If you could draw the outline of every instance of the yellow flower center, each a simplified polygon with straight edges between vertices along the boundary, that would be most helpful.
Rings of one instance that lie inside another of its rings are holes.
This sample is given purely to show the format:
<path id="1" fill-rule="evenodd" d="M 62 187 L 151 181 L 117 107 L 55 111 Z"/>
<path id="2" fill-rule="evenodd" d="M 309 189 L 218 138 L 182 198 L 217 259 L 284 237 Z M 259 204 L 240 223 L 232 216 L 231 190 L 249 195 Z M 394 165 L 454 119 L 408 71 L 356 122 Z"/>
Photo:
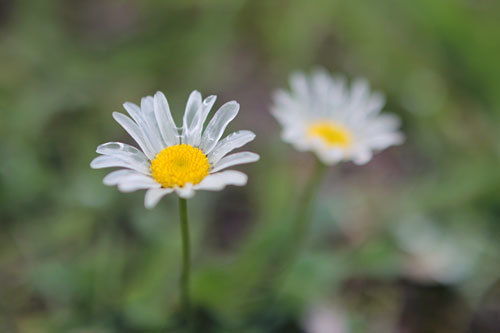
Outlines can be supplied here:
<path id="1" fill-rule="evenodd" d="M 151 162 L 151 169 L 153 178 L 165 188 L 178 186 L 183 187 L 186 183 L 197 184 L 201 182 L 209 173 L 210 165 L 206 155 L 198 148 L 183 144 L 168 147 L 159 152 Z"/>
<path id="2" fill-rule="evenodd" d="M 309 126 L 307 133 L 309 137 L 314 138 L 319 138 L 323 140 L 328 146 L 332 147 L 336 147 L 347 148 L 351 144 L 352 140 L 351 133 L 344 127 L 338 124 L 328 121 L 320 121 L 313 124 Z"/>

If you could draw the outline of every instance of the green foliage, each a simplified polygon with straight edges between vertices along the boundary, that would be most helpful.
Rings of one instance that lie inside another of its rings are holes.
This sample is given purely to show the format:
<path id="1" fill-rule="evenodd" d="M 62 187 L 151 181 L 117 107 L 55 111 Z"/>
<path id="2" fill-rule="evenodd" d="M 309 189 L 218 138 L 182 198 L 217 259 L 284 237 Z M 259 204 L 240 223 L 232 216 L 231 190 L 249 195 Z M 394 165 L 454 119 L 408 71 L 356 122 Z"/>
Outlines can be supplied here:
<path id="1" fill-rule="evenodd" d="M 447 263 L 468 264 L 455 280 L 446 281 L 472 308 L 480 303 L 488 287 L 499 277 L 500 195 L 500 131 L 496 128 L 500 120 L 500 40 L 500 2 L 455 0 L 393 1 L 247 1 L 86 1 L 21 1 L 0 2 L 0 248 L 0 332 L 97 332 L 160 331 L 165 325 L 176 327 L 179 292 L 180 236 L 175 197 L 167 197 L 151 212 L 143 207 L 143 193 L 123 194 L 100 183 L 106 172 L 89 169 L 96 145 L 108 141 L 131 141 L 110 116 L 126 101 L 138 102 L 140 97 L 164 90 L 178 120 L 191 89 L 218 96 L 217 105 L 236 98 L 243 108 L 231 127 L 253 129 L 258 136 L 251 150 L 261 153 L 261 162 L 241 168 L 250 175 L 249 186 L 215 193 L 199 193 L 189 204 L 193 234 L 193 299 L 214 331 L 261 332 L 265 326 L 292 333 L 314 304 L 334 304 L 345 309 L 348 324 L 354 332 L 370 332 L 375 322 L 383 333 L 398 319 L 400 303 L 394 281 L 411 273 L 405 230 L 421 230 L 422 243 L 431 240 L 453 244 Z M 297 199 L 311 168 L 312 154 L 297 153 L 279 140 L 279 127 L 269 115 L 270 91 L 284 85 L 291 70 L 308 70 L 317 65 L 352 77 L 364 76 L 387 95 L 387 108 L 403 117 L 406 144 L 381 153 L 367 166 L 342 165 L 330 170 L 315 207 L 311 233 L 305 251 L 284 279 L 279 292 L 258 289 L 275 254 L 286 244 Z M 379 280 L 377 287 L 351 289 L 351 281 Z"/>

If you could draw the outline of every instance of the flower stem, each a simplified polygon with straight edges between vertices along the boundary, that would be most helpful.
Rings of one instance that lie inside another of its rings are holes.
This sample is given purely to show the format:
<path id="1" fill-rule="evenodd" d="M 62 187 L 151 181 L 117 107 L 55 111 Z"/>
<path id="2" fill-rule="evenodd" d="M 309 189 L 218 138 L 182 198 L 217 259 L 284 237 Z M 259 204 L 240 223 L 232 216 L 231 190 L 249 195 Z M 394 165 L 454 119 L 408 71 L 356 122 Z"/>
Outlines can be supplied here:
<path id="1" fill-rule="evenodd" d="M 317 159 L 316 163 L 311 175 L 306 184 L 297 204 L 297 208 L 291 225 L 291 233 L 287 239 L 287 243 L 270 257 L 270 261 L 271 265 L 267 267 L 262 281 L 260 281 L 261 290 L 268 293 L 265 299 L 267 312 L 273 307 L 277 306 L 277 299 L 279 298 L 283 285 L 287 279 L 291 269 L 299 257 L 308 235 L 308 230 L 311 223 L 310 215 L 313 207 L 313 203 L 327 167 Z"/>
<path id="2" fill-rule="evenodd" d="M 310 224 L 310 212 L 312 208 L 312 203 L 315 197 L 326 170 L 326 166 L 318 160 L 316 160 L 315 167 L 311 176 L 306 185 L 298 204 L 297 214 L 293 226 L 293 246 L 298 250 L 300 249 L 307 237 L 308 233 L 308 227 Z"/>
<path id="3" fill-rule="evenodd" d="M 181 289 L 181 301 L 182 311 L 184 315 L 186 321 L 190 322 L 191 318 L 191 308 L 189 290 L 190 268 L 190 243 L 189 230 L 187 208 L 187 200 L 183 198 L 179 198 L 179 213 L 181 230 L 182 242 L 182 269 L 180 285 Z"/>

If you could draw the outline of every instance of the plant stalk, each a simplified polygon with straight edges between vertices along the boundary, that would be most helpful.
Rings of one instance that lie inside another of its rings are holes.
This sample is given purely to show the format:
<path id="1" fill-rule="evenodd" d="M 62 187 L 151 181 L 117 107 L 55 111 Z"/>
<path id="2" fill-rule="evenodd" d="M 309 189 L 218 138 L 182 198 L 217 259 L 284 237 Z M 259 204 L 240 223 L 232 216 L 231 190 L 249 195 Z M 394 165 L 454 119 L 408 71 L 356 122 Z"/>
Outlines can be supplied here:
<path id="1" fill-rule="evenodd" d="M 188 220 L 187 205 L 187 200 L 183 198 L 179 198 L 179 213 L 181 230 L 182 242 L 182 270 L 180 283 L 181 293 L 181 301 L 182 311 L 186 321 L 189 323 L 191 320 L 191 313 L 190 290 L 189 286 L 190 276 L 190 241 Z"/>
<path id="2" fill-rule="evenodd" d="M 300 249 L 307 238 L 311 219 L 311 212 L 313 207 L 312 203 L 313 203 L 324 175 L 327 168 L 322 162 L 316 159 L 316 164 L 312 174 L 305 187 L 298 204 L 297 214 L 293 226 L 293 245 L 298 250 Z"/>

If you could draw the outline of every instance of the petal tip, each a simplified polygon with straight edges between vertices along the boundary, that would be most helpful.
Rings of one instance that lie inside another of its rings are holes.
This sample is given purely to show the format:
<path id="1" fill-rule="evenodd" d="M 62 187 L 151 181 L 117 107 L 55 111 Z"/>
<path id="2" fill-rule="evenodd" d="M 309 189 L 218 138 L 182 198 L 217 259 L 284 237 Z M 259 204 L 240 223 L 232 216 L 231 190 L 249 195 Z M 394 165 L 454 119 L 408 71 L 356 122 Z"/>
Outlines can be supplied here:
<path id="1" fill-rule="evenodd" d="M 91 164 L 89 164 L 92 169 L 99 169 L 99 166 L 95 164 L 98 162 L 95 160 L 98 160 L 100 156 L 96 157 L 89 163 Z"/>
<path id="2" fill-rule="evenodd" d="M 239 186 L 243 186 L 247 184 L 248 180 L 248 176 L 246 174 L 242 174 L 241 180 L 237 182 L 235 182 L 235 185 Z"/>
<path id="3" fill-rule="evenodd" d="M 112 111 L 112 115 L 113 119 L 115 119 L 117 122 L 118 120 L 122 115 L 123 117 L 123 114 L 119 112 L 114 111 L 113 113 Z"/>
<path id="4" fill-rule="evenodd" d="M 146 209 L 150 210 L 154 208 L 157 204 L 157 202 L 155 203 L 150 202 L 145 196 L 145 198 L 144 205 Z"/>
<path id="5" fill-rule="evenodd" d="M 166 100 L 166 98 L 163 92 L 159 91 L 157 91 L 154 95 L 154 99 L 163 98 L 165 98 Z"/>

